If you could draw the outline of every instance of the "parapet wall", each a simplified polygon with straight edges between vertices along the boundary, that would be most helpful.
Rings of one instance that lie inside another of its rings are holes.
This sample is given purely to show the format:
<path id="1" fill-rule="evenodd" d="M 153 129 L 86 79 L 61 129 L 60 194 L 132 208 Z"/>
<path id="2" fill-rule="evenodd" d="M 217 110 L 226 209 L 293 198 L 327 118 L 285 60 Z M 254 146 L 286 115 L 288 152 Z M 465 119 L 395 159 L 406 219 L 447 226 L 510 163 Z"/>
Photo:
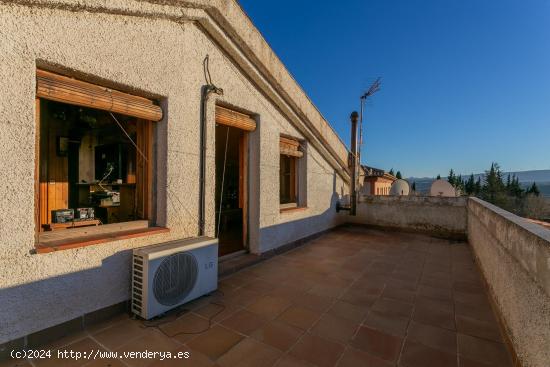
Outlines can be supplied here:
<path id="1" fill-rule="evenodd" d="M 443 237 L 462 239 L 466 239 L 467 223 L 467 212 L 466 208 L 467 198 L 461 197 L 457 198 L 410 196 L 361 196 L 357 208 L 357 217 L 349 216 L 347 221 L 351 223 L 401 230 L 415 231 Z"/>
<path id="2" fill-rule="evenodd" d="M 476 198 L 471 198 L 468 202 L 468 239 L 500 315 L 505 328 L 521 365 L 547 367 L 550 360 L 550 230 L 533 223 Z"/>

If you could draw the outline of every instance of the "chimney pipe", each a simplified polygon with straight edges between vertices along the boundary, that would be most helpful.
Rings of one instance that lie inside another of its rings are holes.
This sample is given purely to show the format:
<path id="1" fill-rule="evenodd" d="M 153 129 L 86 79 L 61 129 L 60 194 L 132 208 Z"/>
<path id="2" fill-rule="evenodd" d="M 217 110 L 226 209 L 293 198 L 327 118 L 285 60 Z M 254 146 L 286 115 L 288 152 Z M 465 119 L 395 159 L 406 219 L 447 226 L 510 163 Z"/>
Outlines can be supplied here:
<path id="1" fill-rule="evenodd" d="M 350 210 L 350 215 L 356 215 L 357 193 L 357 187 L 358 160 L 357 127 L 359 115 L 357 111 L 353 111 L 350 116 L 351 124 L 351 180 L 350 197 L 351 201 Z"/>

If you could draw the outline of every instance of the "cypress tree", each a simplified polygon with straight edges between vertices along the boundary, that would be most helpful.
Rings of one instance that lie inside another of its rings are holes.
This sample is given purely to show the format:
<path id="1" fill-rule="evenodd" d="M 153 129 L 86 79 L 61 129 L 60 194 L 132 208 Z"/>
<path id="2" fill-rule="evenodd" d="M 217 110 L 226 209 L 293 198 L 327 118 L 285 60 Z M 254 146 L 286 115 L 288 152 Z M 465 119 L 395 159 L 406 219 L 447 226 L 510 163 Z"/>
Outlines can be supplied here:
<path id="1" fill-rule="evenodd" d="M 471 195 L 475 193 L 475 182 L 473 172 L 468 179 L 465 185 L 465 190 L 467 195 Z"/>
<path id="2" fill-rule="evenodd" d="M 528 194 L 532 194 L 538 197 L 540 195 L 540 191 L 537 186 L 535 181 L 532 185 L 527 191 Z"/>
<path id="3" fill-rule="evenodd" d="M 505 204 L 505 186 L 502 180 L 502 173 L 499 166 L 497 162 L 493 162 L 490 169 L 485 172 L 485 180 L 484 184 L 482 188 L 482 195 L 483 199 L 498 206 L 503 207 Z"/>
<path id="4" fill-rule="evenodd" d="M 474 193 L 476 196 L 480 196 L 482 189 L 481 177 L 478 177 L 478 178 L 474 186 Z"/>
<path id="5" fill-rule="evenodd" d="M 450 171 L 447 179 L 450 184 L 454 187 L 456 183 L 455 180 L 456 180 L 455 175 L 453 169 L 450 170 Z"/>
<path id="6" fill-rule="evenodd" d="M 397 171 L 396 176 L 397 179 L 402 179 L 402 175 L 400 171 Z"/>

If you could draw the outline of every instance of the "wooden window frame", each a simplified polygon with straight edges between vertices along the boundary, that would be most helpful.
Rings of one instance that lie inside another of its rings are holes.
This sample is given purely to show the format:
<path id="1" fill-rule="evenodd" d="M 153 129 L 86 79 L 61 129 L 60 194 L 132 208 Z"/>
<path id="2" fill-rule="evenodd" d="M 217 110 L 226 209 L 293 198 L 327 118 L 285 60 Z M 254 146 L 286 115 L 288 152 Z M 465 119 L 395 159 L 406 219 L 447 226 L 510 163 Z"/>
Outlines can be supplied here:
<path id="1" fill-rule="evenodd" d="M 54 92 L 44 88 L 44 81 L 37 82 L 37 92 L 35 100 L 35 175 L 34 191 L 35 249 L 36 253 L 43 253 L 75 248 L 119 240 L 168 232 L 168 228 L 153 225 L 154 213 L 153 193 L 154 155 L 154 122 L 162 119 L 162 110 L 151 101 L 145 98 L 133 96 L 85 82 L 72 79 L 45 71 L 37 70 L 37 79 L 45 76 L 54 82 L 58 77 L 65 87 L 73 85 L 80 91 L 90 90 L 94 93 L 99 93 L 100 97 L 110 96 L 120 102 L 118 106 L 112 103 L 111 108 L 101 105 L 89 105 L 98 101 L 93 98 L 84 98 L 82 94 L 77 93 L 74 101 L 70 100 L 71 96 L 53 87 Z M 41 136 L 41 99 L 119 113 L 126 114 L 137 118 L 138 128 L 142 129 L 141 137 L 142 141 L 135 142 L 145 156 L 145 158 L 138 153 L 136 164 L 136 197 L 140 194 L 147 197 L 142 199 L 143 207 L 138 209 L 145 220 L 137 220 L 103 225 L 96 227 L 86 227 L 63 230 L 61 235 L 48 237 L 48 232 L 41 232 L 41 215 L 50 215 L 43 212 L 44 185 L 40 185 L 40 178 L 41 156 L 40 152 Z M 140 164 L 144 173 L 138 176 L 137 172 Z M 143 117 L 155 118 L 145 120 Z"/>
<path id="2" fill-rule="evenodd" d="M 302 145 L 298 139 L 285 136 L 281 136 L 279 144 L 280 146 L 280 157 L 287 157 L 290 161 L 290 197 L 294 199 L 287 203 L 282 203 L 281 187 L 279 191 L 279 200 L 280 212 L 283 213 L 307 209 L 307 207 L 301 204 L 302 199 L 301 197 L 303 193 L 300 192 L 300 167 L 302 163 L 301 160 L 304 154 L 301 148 Z M 279 180 L 281 184 L 282 167 L 280 167 L 279 174 Z"/>

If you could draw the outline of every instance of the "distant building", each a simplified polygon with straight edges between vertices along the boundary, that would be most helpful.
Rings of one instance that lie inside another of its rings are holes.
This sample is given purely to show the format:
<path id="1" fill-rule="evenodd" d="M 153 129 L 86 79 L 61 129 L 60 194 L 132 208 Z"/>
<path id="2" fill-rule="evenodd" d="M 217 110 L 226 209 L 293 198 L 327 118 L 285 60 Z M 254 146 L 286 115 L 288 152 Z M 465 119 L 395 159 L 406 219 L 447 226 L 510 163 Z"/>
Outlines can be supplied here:
<path id="1" fill-rule="evenodd" d="M 360 192 L 365 195 L 389 195 L 392 184 L 397 178 L 381 169 L 370 167 L 362 164 L 363 176 L 363 186 Z"/>

